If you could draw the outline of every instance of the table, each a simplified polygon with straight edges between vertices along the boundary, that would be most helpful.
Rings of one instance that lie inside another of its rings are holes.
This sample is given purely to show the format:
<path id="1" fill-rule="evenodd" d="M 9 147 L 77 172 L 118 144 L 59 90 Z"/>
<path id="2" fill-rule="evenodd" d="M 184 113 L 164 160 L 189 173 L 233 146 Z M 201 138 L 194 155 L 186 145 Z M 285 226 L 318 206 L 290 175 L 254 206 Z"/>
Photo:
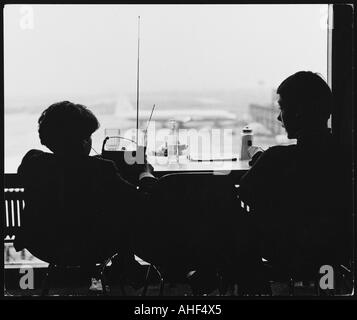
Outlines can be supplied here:
<path id="1" fill-rule="evenodd" d="M 189 160 L 187 156 L 180 156 L 179 163 L 173 164 L 169 164 L 167 157 L 159 156 L 148 156 L 147 160 L 153 167 L 155 172 L 159 173 L 168 172 L 198 172 L 203 171 L 224 172 L 229 173 L 232 171 L 247 171 L 250 167 L 247 160 L 243 161 L 242 160 L 232 161 L 195 161 Z"/>

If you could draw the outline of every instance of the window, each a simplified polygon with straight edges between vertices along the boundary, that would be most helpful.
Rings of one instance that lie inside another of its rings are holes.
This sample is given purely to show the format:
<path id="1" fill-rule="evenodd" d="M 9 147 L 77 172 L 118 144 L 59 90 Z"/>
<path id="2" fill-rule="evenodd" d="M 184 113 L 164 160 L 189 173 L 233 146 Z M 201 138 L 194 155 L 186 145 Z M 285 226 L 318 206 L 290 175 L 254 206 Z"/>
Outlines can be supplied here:
<path id="1" fill-rule="evenodd" d="M 276 119 L 277 111 L 274 100 L 274 93 L 279 83 L 292 73 L 301 70 L 311 70 L 319 73 L 327 80 L 327 5 L 30 5 L 6 5 L 4 10 L 5 168 L 7 173 L 15 172 L 24 154 L 31 148 L 45 149 L 39 142 L 37 131 L 37 120 L 41 112 L 53 102 L 68 100 L 87 105 L 98 117 L 102 127 L 93 135 L 93 148 L 100 153 L 105 128 L 119 128 L 122 135 L 133 135 L 127 131 L 135 127 L 137 71 L 138 17 L 140 15 L 140 127 L 145 129 L 151 109 L 155 103 L 153 118 L 158 135 L 163 137 L 168 120 L 176 117 L 182 128 L 198 130 L 226 129 L 220 141 L 229 141 L 235 154 L 240 150 L 240 132 L 245 125 L 250 125 L 254 133 L 254 143 L 264 148 L 278 143 L 289 143 Z M 154 149 L 159 149 L 164 142 L 159 139 L 154 144 Z M 225 139 L 228 134 L 232 139 Z"/>

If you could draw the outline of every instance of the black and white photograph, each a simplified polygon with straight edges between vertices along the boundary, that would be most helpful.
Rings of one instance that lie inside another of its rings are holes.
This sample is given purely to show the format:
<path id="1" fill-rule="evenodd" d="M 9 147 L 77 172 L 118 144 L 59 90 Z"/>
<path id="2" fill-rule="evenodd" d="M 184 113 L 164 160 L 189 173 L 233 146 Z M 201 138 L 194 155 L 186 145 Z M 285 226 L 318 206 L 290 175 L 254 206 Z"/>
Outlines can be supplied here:
<path id="1" fill-rule="evenodd" d="M 355 295 L 355 207 L 356 193 L 354 175 L 355 126 L 354 75 L 354 5 L 347 3 L 296 4 L 292 3 L 177 4 L 14 4 L 3 4 L 3 35 L 4 195 L 2 215 L 4 239 L 4 299 L 44 299 L 137 300 L 129 312 L 134 316 L 174 317 L 220 315 L 224 314 L 224 301 L 239 299 L 350 299 Z M 163 299 L 179 299 L 182 303 L 172 307 L 154 303 Z M 182 304 L 184 299 L 199 300 L 200 304 Z"/>

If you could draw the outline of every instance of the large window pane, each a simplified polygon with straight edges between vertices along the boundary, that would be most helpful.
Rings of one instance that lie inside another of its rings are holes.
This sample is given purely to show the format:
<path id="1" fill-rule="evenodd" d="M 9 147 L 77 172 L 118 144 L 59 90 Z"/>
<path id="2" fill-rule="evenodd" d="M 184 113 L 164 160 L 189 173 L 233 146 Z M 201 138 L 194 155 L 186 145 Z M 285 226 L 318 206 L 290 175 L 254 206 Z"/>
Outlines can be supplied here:
<path id="1" fill-rule="evenodd" d="M 271 145 L 288 142 L 275 119 L 273 96 L 274 92 L 281 81 L 291 74 L 300 70 L 310 70 L 320 73 L 326 80 L 327 60 L 327 32 L 325 23 L 327 15 L 327 5 L 91 5 L 35 5 L 30 6 L 9 5 L 4 8 L 5 134 L 5 172 L 15 172 L 24 154 L 31 148 L 45 149 L 39 142 L 37 131 L 37 120 L 41 111 L 54 102 L 66 100 L 84 104 L 91 108 L 101 122 L 101 128 L 93 135 L 93 148 L 100 152 L 105 127 L 119 127 L 122 132 L 135 127 L 137 56 L 137 16 L 141 16 L 140 63 L 140 101 L 142 128 L 146 126 L 146 115 L 155 103 L 154 120 L 164 119 L 156 122 L 157 129 L 164 128 L 169 119 L 178 117 L 182 128 L 205 129 L 232 129 L 233 152 L 240 152 L 240 132 L 245 125 L 250 124 L 254 131 L 254 143 L 265 148 Z M 212 110 L 223 111 L 213 119 Z M 184 113 L 178 116 L 177 110 Z"/>

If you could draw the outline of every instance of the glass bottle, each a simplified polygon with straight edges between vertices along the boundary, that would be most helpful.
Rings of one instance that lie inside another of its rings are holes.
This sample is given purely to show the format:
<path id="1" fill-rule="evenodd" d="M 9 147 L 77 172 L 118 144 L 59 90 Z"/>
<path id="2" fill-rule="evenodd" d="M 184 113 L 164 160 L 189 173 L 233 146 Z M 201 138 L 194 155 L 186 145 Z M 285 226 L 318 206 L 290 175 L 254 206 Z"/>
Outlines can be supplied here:
<path id="1" fill-rule="evenodd" d="M 240 160 L 249 160 L 250 158 L 248 151 L 248 149 L 253 143 L 253 138 L 252 129 L 251 129 L 247 126 L 243 128 L 241 138 L 242 136 L 241 147 Z"/>
<path id="2" fill-rule="evenodd" d="M 170 120 L 169 123 L 169 129 L 170 129 L 167 141 L 167 147 L 168 163 L 171 164 L 175 164 L 179 162 L 178 138 L 178 126 L 176 121 L 174 120 Z"/>

